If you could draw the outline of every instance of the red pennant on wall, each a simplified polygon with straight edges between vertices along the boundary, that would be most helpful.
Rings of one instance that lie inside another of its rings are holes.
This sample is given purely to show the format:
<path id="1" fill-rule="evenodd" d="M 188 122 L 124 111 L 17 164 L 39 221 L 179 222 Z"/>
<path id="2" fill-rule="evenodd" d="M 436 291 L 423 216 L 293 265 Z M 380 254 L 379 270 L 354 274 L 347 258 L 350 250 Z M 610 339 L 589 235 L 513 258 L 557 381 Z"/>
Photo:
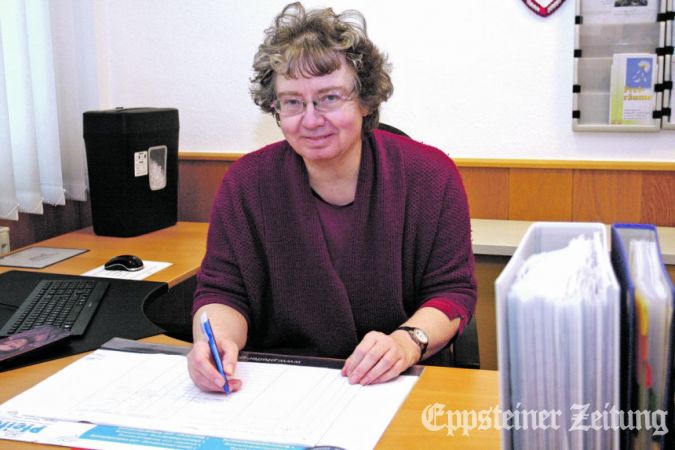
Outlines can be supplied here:
<path id="1" fill-rule="evenodd" d="M 523 0 L 523 1 L 527 7 L 540 16 L 545 17 L 549 16 L 559 8 L 563 4 L 565 0 L 542 0 L 538 1 L 534 0 Z"/>

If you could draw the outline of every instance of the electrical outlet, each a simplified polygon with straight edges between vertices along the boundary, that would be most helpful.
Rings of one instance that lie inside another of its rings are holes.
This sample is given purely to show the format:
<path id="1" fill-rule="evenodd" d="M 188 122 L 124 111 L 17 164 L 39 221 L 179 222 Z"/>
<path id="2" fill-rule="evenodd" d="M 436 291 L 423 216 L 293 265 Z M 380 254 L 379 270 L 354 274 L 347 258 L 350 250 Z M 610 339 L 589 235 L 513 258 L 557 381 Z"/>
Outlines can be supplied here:
<path id="1" fill-rule="evenodd" d="M 7 227 L 0 227 L 0 255 L 8 253 L 10 250 L 9 232 L 9 228 Z"/>

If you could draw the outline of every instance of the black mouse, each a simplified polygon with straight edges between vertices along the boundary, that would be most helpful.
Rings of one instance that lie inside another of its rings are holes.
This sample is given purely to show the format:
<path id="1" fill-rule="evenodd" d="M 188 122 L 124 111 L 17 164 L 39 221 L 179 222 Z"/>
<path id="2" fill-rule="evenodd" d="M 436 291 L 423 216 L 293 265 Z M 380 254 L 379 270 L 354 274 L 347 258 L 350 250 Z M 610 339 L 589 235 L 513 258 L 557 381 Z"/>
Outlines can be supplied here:
<path id="1" fill-rule="evenodd" d="M 112 258 L 106 262 L 104 266 L 106 270 L 114 270 L 137 271 L 143 269 L 144 265 L 142 260 L 138 257 L 133 255 L 120 255 Z"/>

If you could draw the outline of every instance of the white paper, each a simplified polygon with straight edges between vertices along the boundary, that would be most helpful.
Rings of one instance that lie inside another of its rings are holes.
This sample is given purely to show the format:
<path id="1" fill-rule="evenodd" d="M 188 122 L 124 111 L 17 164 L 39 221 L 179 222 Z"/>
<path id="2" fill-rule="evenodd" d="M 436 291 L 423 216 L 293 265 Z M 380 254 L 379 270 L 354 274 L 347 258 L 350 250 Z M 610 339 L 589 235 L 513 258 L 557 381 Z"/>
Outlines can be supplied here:
<path id="1" fill-rule="evenodd" d="M 188 377 L 186 358 L 181 355 L 151 354 L 99 350 L 66 368 L 0 407 L 0 418 L 10 415 L 25 417 L 29 416 L 71 422 L 84 421 L 92 423 L 254 441 L 308 445 L 324 444 L 349 448 L 372 448 L 417 380 L 416 376 L 401 376 L 392 382 L 370 386 L 350 385 L 338 369 L 246 362 L 238 362 L 235 376 L 243 381 L 243 389 L 230 395 L 201 392 Z"/>
<path id="2" fill-rule="evenodd" d="M 148 151 L 140 151 L 134 153 L 134 176 L 137 177 L 148 175 Z"/>
<path id="3" fill-rule="evenodd" d="M 640 1 L 622 0 L 583 0 L 581 6 L 581 13 L 584 25 L 591 24 L 613 24 L 636 23 L 655 23 L 657 14 L 659 9 L 659 0 L 644 0 Z"/>
<path id="4" fill-rule="evenodd" d="M 602 411 L 609 405 L 619 405 L 619 290 L 604 243 L 606 239 L 604 224 L 535 223 L 531 226 L 511 259 L 496 281 L 497 314 L 501 401 L 502 410 L 533 411 L 559 411 L 558 429 L 539 429 L 531 427 L 504 429 L 502 439 L 503 449 L 578 448 L 614 448 L 618 446 L 618 432 L 610 429 L 575 431 L 572 426 L 573 405 L 588 405 L 589 411 Z"/>
<path id="5" fill-rule="evenodd" d="M 90 276 L 94 277 L 133 280 L 142 280 L 172 265 L 170 262 L 160 262 L 143 260 L 144 268 L 138 271 L 112 270 L 106 270 L 103 265 L 95 268 L 82 274 L 84 276 Z"/>
<path id="6" fill-rule="evenodd" d="M 276 444 L 218 438 L 189 434 L 138 429 L 139 428 L 118 427 L 76 422 L 57 421 L 48 419 L 21 417 L 0 414 L 0 439 L 46 444 L 51 444 L 69 447 L 96 450 L 155 450 L 164 448 L 173 450 L 234 449 L 259 450 L 306 450 L 306 446 L 292 446 L 284 444 Z"/>

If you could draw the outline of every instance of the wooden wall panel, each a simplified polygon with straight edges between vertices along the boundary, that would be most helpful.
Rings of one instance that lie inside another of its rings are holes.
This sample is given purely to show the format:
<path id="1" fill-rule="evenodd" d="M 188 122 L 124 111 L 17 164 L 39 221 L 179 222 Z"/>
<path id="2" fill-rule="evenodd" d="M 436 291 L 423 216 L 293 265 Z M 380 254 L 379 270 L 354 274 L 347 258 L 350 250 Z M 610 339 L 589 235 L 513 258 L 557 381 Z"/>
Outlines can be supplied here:
<path id="1" fill-rule="evenodd" d="M 479 350 L 481 369 L 497 370 L 497 344 L 495 288 L 495 281 L 506 265 L 510 257 L 502 256 L 476 255 L 476 260 L 475 273 L 478 289 L 478 300 L 476 306 L 475 317 L 478 335 L 479 335 Z"/>
<path id="2" fill-rule="evenodd" d="M 209 220 L 210 211 L 215 194 L 226 171 L 231 163 L 223 161 L 189 161 L 181 160 L 179 166 L 179 182 L 178 221 L 199 221 L 204 222 Z"/>
<path id="3" fill-rule="evenodd" d="M 667 226 L 671 227 L 675 226 L 675 172 L 644 172 L 643 177 L 641 212 L 641 222 L 657 224 L 661 226 Z"/>
<path id="4" fill-rule="evenodd" d="M 635 221 L 663 226 L 675 226 L 675 172 L 664 170 L 627 170 L 623 166 L 616 168 L 546 168 L 541 165 L 534 167 L 519 167 L 463 166 L 459 167 L 466 189 L 472 218 L 547 221 L 598 221 L 606 223 Z M 231 163 L 237 159 L 233 156 L 213 158 L 202 157 L 193 159 L 185 157 L 180 159 L 179 200 L 179 220 L 192 221 L 207 221 L 214 195 L 223 175 Z"/>
<path id="5" fill-rule="evenodd" d="M 64 206 L 43 205 L 44 215 L 19 213 L 19 221 L 0 220 L 0 226 L 7 226 L 10 231 L 10 246 L 12 250 L 46 239 L 91 225 L 90 202 L 67 201 Z"/>
<path id="6" fill-rule="evenodd" d="M 609 224 L 616 222 L 639 222 L 641 218 L 640 214 L 642 194 L 642 173 L 635 171 L 616 171 L 576 170 L 574 174 L 573 197 L 573 213 L 572 220 L 577 221 L 602 222 Z"/>
<path id="7" fill-rule="evenodd" d="M 568 221 L 572 219 L 572 200 L 573 170 L 521 169 L 510 169 L 509 186 L 509 220 L 529 220 Z"/>
<path id="8" fill-rule="evenodd" d="M 466 167 L 460 169 L 460 171 L 467 194 L 471 217 L 483 219 L 508 219 L 509 211 L 509 169 L 476 168 Z"/>
<path id="9" fill-rule="evenodd" d="M 671 227 L 675 226 L 675 171 L 670 163 L 639 163 L 607 163 L 500 160 L 456 161 L 465 183 L 472 218 L 546 221 L 559 220 L 594 220 L 610 223 L 616 221 L 633 221 Z M 207 221 L 215 192 L 225 171 L 241 155 L 229 154 L 188 154 L 179 157 L 179 221 Z M 44 216 L 20 214 L 19 222 L 0 220 L 0 225 L 10 227 L 10 245 L 14 249 L 67 232 L 91 225 L 90 202 L 69 202 L 64 206 L 54 207 L 46 205 Z M 641 194 L 639 201 L 634 197 L 638 190 Z"/>

